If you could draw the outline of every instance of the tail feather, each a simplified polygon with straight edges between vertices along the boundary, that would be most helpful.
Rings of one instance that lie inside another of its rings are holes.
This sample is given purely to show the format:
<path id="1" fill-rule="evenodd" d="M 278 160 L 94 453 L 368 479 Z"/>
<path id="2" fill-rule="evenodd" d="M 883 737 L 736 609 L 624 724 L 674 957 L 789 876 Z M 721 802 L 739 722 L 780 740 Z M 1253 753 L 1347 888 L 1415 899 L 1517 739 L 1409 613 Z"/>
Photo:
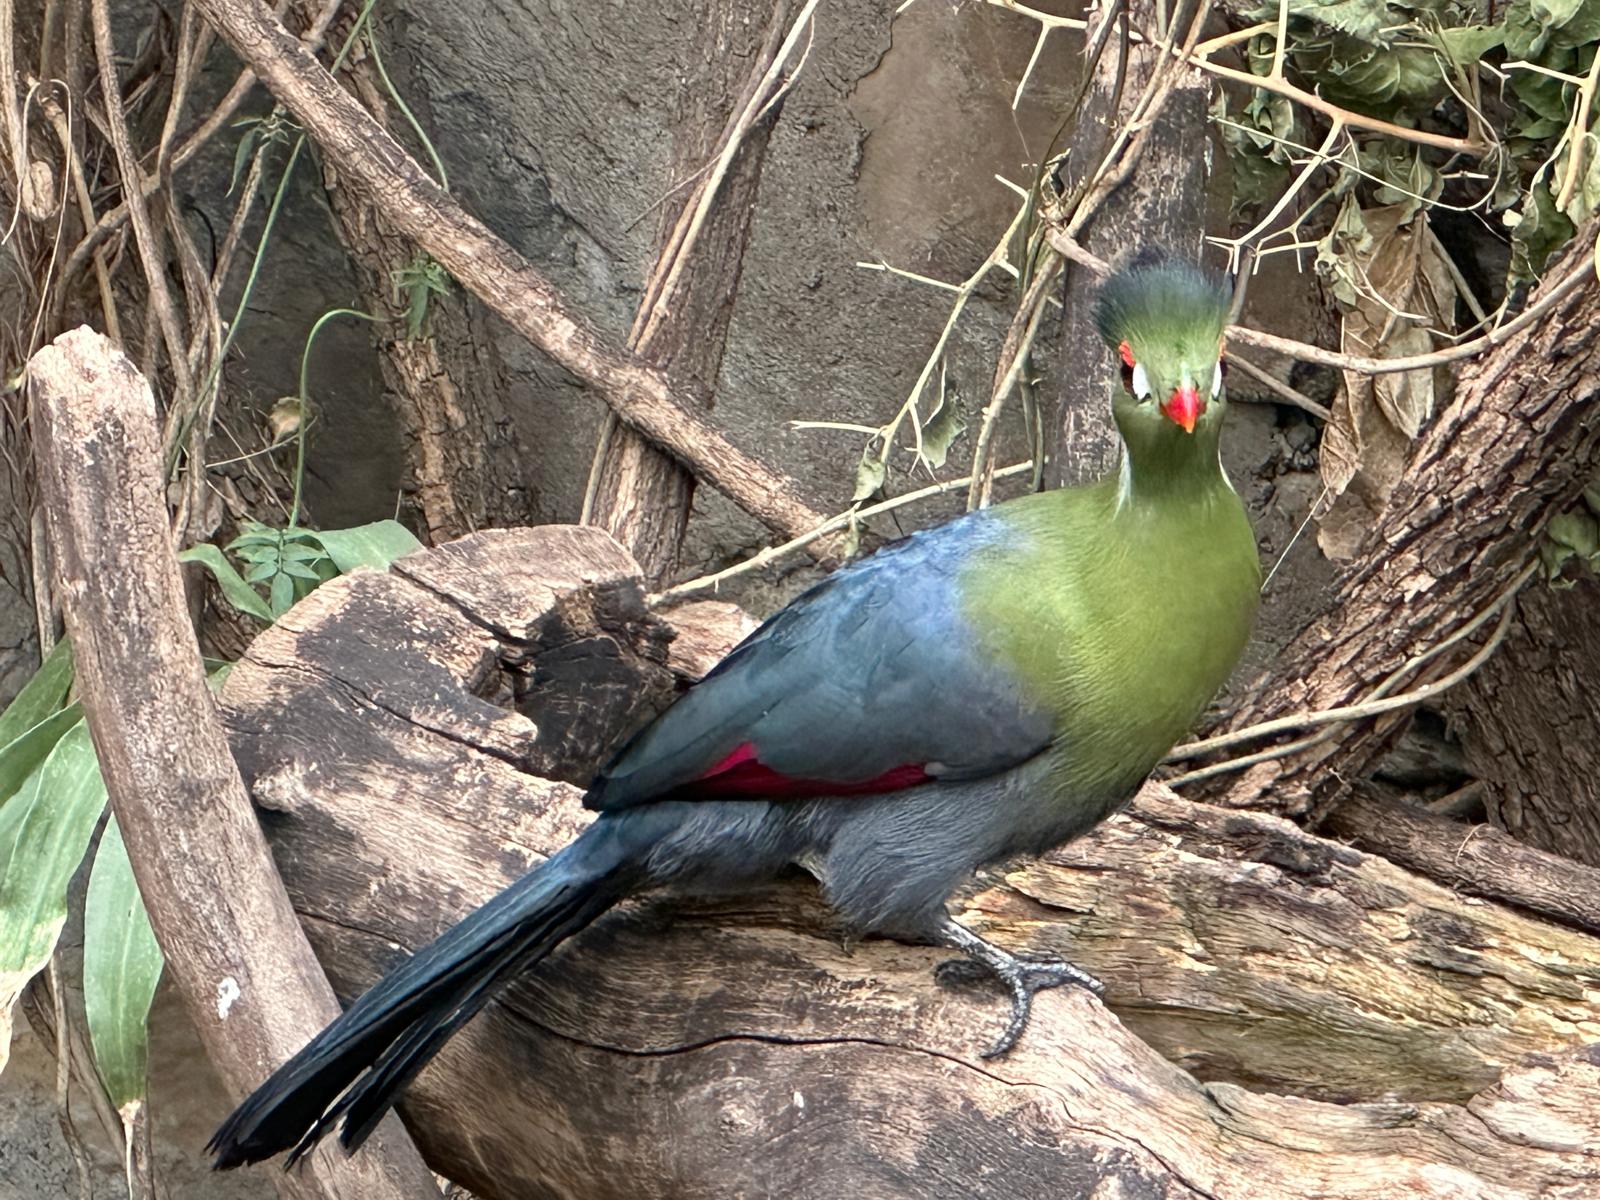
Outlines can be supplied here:
<path id="1" fill-rule="evenodd" d="M 649 824 L 602 817 L 577 841 L 517 881 L 377 983 L 282 1066 L 229 1116 L 207 1143 L 218 1170 L 258 1162 L 289 1149 L 291 1165 L 343 1118 L 340 1142 L 352 1151 L 364 1141 L 398 1097 L 450 1036 L 483 1007 L 517 973 L 535 963 L 641 885 L 649 837 L 628 836 L 625 827 Z"/>
<path id="2" fill-rule="evenodd" d="M 339 1141 L 346 1151 L 354 1151 L 366 1140 L 398 1095 L 434 1056 L 448 1039 L 482 1009 L 509 981 L 541 960 L 560 943 L 598 918 L 620 898 L 601 891 L 576 894 L 553 907 L 549 920 L 511 948 L 503 963 L 489 970 L 463 993 L 449 1012 L 438 1019 L 418 1021 L 374 1063 L 372 1069 L 341 1098 L 336 1108 L 346 1114 Z M 293 1162 L 300 1150 L 289 1159 Z"/>

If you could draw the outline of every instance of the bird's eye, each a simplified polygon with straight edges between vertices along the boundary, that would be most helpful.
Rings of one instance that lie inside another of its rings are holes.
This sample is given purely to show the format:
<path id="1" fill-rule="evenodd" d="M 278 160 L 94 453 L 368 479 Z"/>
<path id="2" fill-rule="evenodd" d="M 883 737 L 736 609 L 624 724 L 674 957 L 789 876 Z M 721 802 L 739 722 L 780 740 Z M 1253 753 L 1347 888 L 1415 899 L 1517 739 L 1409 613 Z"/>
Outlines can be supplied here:
<path id="1" fill-rule="evenodd" d="M 1142 400 L 1148 399 L 1151 395 L 1152 391 L 1146 370 L 1143 364 L 1136 364 L 1127 371 L 1127 385 L 1129 389 L 1136 398 Z"/>
<path id="2" fill-rule="evenodd" d="M 1226 370 L 1225 361 L 1219 358 L 1214 370 L 1210 396 L 1214 399 L 1219 395 L 1226 377 Z"/>

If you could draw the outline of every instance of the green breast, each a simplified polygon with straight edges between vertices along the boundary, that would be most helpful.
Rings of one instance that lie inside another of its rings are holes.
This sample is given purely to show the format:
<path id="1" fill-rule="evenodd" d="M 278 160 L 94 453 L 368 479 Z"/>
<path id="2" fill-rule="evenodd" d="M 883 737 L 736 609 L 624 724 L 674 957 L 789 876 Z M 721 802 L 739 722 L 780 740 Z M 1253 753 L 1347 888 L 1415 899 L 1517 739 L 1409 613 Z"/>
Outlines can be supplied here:
<path id="1" fill-rule="evenodd" d="M 1256 545 L 1242 505 L 1219 471 L 1216 486 L 1139 503 L 1118 502 L 1118 480 L 1041 495 L 1013 505 L 1016 534 L 964 579 L 969 614 L 999 665 L 1013 673 L 1037 701 L 1056 714 L 1058 734 L 1051 773 L 1060 795 L 1075 806 L 1119 804 L 1190 727 L 1232 672 L 1247 641 L 1257 605 L 1260 571 Z"/>

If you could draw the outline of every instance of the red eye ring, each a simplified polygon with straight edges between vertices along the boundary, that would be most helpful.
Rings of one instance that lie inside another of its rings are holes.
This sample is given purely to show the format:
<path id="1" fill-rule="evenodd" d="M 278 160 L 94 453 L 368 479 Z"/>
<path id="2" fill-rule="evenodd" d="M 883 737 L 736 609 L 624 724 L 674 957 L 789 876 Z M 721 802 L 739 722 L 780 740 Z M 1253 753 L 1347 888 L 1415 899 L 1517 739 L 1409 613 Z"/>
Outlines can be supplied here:
<path id="1" fill-rule="evenodd" d="M 1120 359 L 1122 380 L 1125 390 L 1132 394 L 1133 388 L 1133 374 L 1136 363 L 1131 347 L 1127 341 L 1122 341 L 1118 347 L 1118 354 Z"/>

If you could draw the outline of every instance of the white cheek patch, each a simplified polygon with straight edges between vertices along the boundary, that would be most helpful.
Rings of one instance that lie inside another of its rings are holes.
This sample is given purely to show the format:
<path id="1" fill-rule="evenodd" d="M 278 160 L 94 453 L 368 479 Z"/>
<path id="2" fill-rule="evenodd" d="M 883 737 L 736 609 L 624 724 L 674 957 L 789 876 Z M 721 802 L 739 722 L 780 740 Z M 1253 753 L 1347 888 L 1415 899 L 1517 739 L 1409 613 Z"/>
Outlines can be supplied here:
<path id="1" fill-rule="evenodd" d="M 1214 369 L 1210 395 L 1214 399 L 1218 396 L 1222 388 L 1224 377 L 1222 364 L 1220 358 Z"/>
<path id="2" fill-rule="evenodd" d="M 1151 394 L 1151 389 L 1147 373 L 1143 364 L 1139 363 L 1133 366 L 1131 377 L 1131 389 L 1136 398 L 1143 400 L 1148 398 Z"/>

